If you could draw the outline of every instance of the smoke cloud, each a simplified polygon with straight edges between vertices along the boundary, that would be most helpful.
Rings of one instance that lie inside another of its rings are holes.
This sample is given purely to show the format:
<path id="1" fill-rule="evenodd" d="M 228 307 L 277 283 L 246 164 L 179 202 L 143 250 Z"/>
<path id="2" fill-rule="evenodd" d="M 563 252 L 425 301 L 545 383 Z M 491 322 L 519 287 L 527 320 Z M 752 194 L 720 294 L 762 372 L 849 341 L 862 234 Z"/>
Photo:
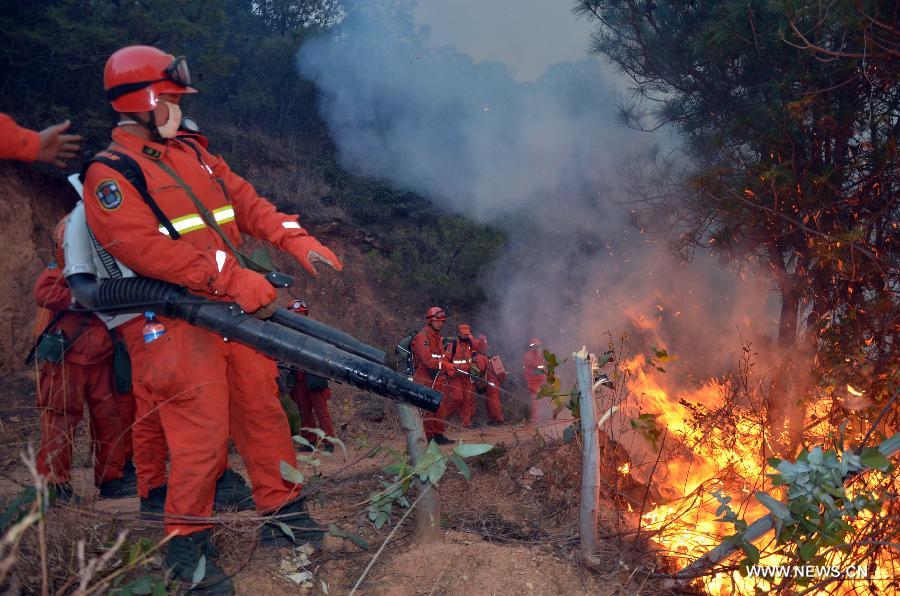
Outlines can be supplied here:
<path id="1" fill-rule="evenodd" d="M 416 3 L 402 0 L 372 0 L 349 5 L 347 18 L 327 36 L 306 43 L 297 56 L 301 74 L 315 81 L 321 91 L 320 111 L 336 143 L 343 166 L 357 173 L 388 180 L 417 192 L 444 208 L 505 229 L 511 241 L 505 254 L 482 282 L 491 295 L 474 326 L 488 335 L 492 344 L 518 359 L 532 336 L 541 337 L 547 346 L 564 356 L 583 345 L 603 351 L 606 330 L 615 334 L 644 325 L 673 352 L 681 354 L 696 374 L 717 374 L 732 364 L 740 347 L 738 332 L 748 339 L 769 334 L 773 319 L 765 302 L 766 288 L 756 280 L 744 280 L 722 269 L 705 254 L 686 264 L 672 257 L 663 242 L 634 227 L 621 176 L 629 162 L 652 143 L 672 143 L 671 139 L 638 133 L 620 125 L 615 117 L 624 81 L 611 75 L 609 66 L 591 58 L 561 61 L 546 67 L 525 62 L 516 64 L 488 60 L 461 50 L 474 43 L 466 22 L 477 22 L 479 32 L 490 26 L 492 16 L 464 10 L 469 3 L 442 3 L 442 23 L 458 21 L 459 44 L 454 44 L 454 26 L 441 27 L 441 45 L 431 40 L 429 27 L 416 20 Z M 584 27 L 541 29 L 541 15 L 552 9 L 569 15 L 566 3 L 518 0 L 515 20 L 496 15 L 495 36 L 503 36 L 511 47 L 528 47 L 532 39 L 538 47 L 565 47 L 571 55 L 572 30 L 583 36 Z M 535 23 L 522 22 L 523 15 L 534 15 Z"/>

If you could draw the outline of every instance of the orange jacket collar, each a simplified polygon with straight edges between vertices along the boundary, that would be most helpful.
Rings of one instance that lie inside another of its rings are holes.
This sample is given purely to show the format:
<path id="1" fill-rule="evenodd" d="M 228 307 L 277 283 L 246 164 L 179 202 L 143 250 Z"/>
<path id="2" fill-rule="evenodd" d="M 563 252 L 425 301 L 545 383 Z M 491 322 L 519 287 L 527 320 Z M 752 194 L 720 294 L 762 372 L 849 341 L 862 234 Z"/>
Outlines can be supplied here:
<path id="1" fill-rule="evenodd" d="M 167 144 L 145 139 L 130 133 L 120 127 L 115 127 L 112 132 L 112 138 L 113 142 L 129 150 L 143 155 L 151 159 L 159 160 L 164 156 L 167 149 Z"/>

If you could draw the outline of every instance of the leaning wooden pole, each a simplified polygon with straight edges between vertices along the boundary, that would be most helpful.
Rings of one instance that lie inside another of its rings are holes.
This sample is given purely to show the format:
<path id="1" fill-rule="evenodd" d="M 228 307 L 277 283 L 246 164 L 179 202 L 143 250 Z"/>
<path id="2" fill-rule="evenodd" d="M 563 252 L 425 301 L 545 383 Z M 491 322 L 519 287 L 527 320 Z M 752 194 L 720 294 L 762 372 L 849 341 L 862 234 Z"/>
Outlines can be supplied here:
<path id="1" fill-rule="evenodd" d="M 433 485 L 427 492 L 425 484 L 416 477 L 415 484 L 419 496 L 416 514 L 416 541 L 420 543 L 427 543 L 441 541 L 439 494 Z M 405 434 L 407 449 L 412 465 L 416 466 L 425 454 L 428 444 L 424 431 L 421 415 L 417 408 L 396 401 L 396 406 L 401 428 Z"/>
<path id="2" fill-rule="evenodd" d="M 580 550 L 583 558 L 589 559 L 594 557 L 598 546 L 599 472 L 598 431 L 596 421 L 596 413 L 592 390 L 592 368 L 587 348 L 583 347 L 581 351 L 572 354 L 575 362 L 578 386 L 580 394 L 579 404 L 583 445 L 581 496 L 580 505 Z"/>
<path id="3" fill-rule="evenodd" d="M 773 515 L 769 514 L 753 522 L 747 529 L 743 535 L 743 540 L 739 541 L 732 539 L 725 541 L 678 572 L 675 577 L 685 579 L 690 579 L 699 575 L 731 555 L 740 545 L 742 541 L 751 542 L 755 541 L 773 529 L 775 519 Z M 882 443 L 877 449 L 887 458 L 891 458 L 900 451 L 900 433 L 896 433 Z M 861 473 L 853 473 L 844 478 L 843 483 L 845 484 Z"/>

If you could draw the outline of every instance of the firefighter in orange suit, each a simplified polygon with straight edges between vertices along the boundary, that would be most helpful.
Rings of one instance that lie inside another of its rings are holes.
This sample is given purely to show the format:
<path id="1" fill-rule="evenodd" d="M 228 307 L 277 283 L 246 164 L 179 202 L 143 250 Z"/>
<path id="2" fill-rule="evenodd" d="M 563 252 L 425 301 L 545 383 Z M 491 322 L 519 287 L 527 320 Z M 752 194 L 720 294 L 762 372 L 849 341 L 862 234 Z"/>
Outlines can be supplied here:
<path id="1" fill-rule="evenodd" d="M 65 500 L 73 498 L 70 471 L 75 430 L 82 417 L 85 402 L 88 408 L 94 460 L 94 480 L 102 498 L 115 498 L 134 496 L 136 488 L 134 475 L 125 475 L 126 454 L 125 439 L 129 433 L 127 422 L 121 419 L 118 401 L 126 402 L 134 398 L 129 395 L 123 396 L 115 394 L 112 377 L 112 343 L 106 325 L 93 314 L 69 312 L 72 296 L 63 276 L 62 238 L 66 221 L 65 217 L 56 228 L 56 259 L 41 273 L 34 287 L 34 296 L 38 306 L 51 311 L 51 320 L 39 341 L 36 353 L 39 364 L 37 399 L 41 417 L 41 444 L 37 458 L 37 470 L 49 480 L 55 497 Z M 66 349 L 61 346 L 63 340 L 70 346 Z"/>
<path id="2" fill-rule="evenodd" d="M 18 126 L 11 116 L 0 112 L 0 159 L 9 159 L 30 162 L 37 161 L 51 163 L 60 167 L 65 167 L 65 160 L 74 157 L 77 153 L 82 137 L 78 135 L 64 134 L 71 126 L 68 120 L 62 123 L 48 127 L 40 132 L 34 131 Z"/>
<path id="3" fill-rule="evenodd" d="M 486 336 L 480 335 L 473 343 L 473 375 L 477 369 L 477 375 L 483 378 L 485 382 L 476 382 L 476 388 L 479 393 L 484 392 L 486 399 L 486 407 L 489 419 L 488 424 L 494 426 L 503 424 L 504 420 L 500 397 L 500 385 L 505 382 L 507 375 L 505 371 L 497 371 L 492 361 L 488 356 L 488 344 Z"/>
<path id="4" fill-rule="evenodd" d="M 121 119 L 112 133 L 113 144 L 88 167 L 84 181 L 87 221 L 101 247 L 138 274 L 181 285 L 200 295 L 236 302 L 242 309 L 264 319 L 274 311 L 276 291 L 262 275 L 240 266 L 235 248 L 242 243 L 242 232 L 266 240 L 292 255 L 315 276 L 314 262 L 323 262 L 341 271 L 340 260 L 301 227 L 296 217 L 281 214 L 220 158 L 198 145 L 174 139 L 181 121 L 179 103 L 182 95 L 194 93 L 186 60 L 147 46 L 130 46 L 113 53 L 103 70 L 106 96 Z M 158 317 L 167 331 L 148 342 L 129 340 L 130 353 L 144 352 L 133 374 L 149 392 L 136 398 L 155 400 L 170 454 L 170 470 L 165 509 L 165 529 L 172 535 L 164 561 L 177 580 L 190 583 L 201 559 L 205 557 L 205 576 L 194 588 L 233 593 L 232 581 L 215 563 L 215 550 L 210 542 L 211 524 L 203 519 L 211 516 L 216 478 L 224 467 L 229 432 L 247 466 L 259 514 L 279 516 L 261 527 L 263 543 L 291 545 L 292 538 L 279 528 L 287 526 L 298 540 L 322 540 L 322 528 L 311 520 L 299 485 L 282 478 L 280 462 L 295 463 L 288 422 L 278 400 L 275 362 L 248 347 L 181 321 Z M 136 188 L 120 170 L 129 163 L 125 156 L 137 164 L 146 185 Z"/>
<path id="5" fill-rule="evenodd" d="M 473 338 L 469 324 L 459 324 L 457 337 L 447 347 L 445 351 L 445 359 L 454 366 L 448 374 L 446 398 L 449 403 L 446 413 L 447 418 L 458 411 L 463 426 L 469 428 L 472 424 L 472 419 L 475 411 L 474 394 L 475 387 L 470 377 L 462 374 L 456 374 L 456 369 L 469 373 L 472 363 L 472 342 Z"/>
<path id="6" fill-rule="evenodd" d="M 435 306 L 430 308 L 426 314 L 426 324 L 410 342 L 414 369 L 413 380 L 418 383 L 435 389 L 445 394 L 446 384 L 446 375 L 453 372 L 453 366 L 444 357 L 441 332 L 446 318 L 445 310 Z M 423 426 L 426 438 L 440 444 L 452 444 L 452 440 L 445 436 L 447 401 L 443 398 L 436 413 L 426 415 Z"/>
<path id="7" fill-rule="evenodd" d="M 323 431 L 326 436 L 334 437 L 335 433 L 332 420 L 328 406 L 328 401 L 332 395 L 326 379 L 304 371 L 296 371 L 296 380 L 290 393 L 290 397 L 298 407 L 302 426 L 306 428 L 317 428 Z M 307 304 L 301 300 L 293 300 L 287 306 L 288 310 L 307 317 L 310 313 Z M 301 431 L 301 436 L 313 445 L 320 441 L 317 435 L 308 431 Z M 323 446 L 324 450 L 333 451 L 334 445 L 326 441 Z"/>
<path id="8" fill-rule="evenodd" d="M 549 397 L 538 398 L 541 387 L 546 381 L 547 377 L 545 372 L 546 366 L 542 350 L 542 341 L 538 338 L 532 338 L 529 343 L 529 348 L 523 359 L 523 373 L 527 387 L 530 393 L 530 411 L 531 421 L 536 424 L 543 424 L 552 419 L 552 405 Z"/>

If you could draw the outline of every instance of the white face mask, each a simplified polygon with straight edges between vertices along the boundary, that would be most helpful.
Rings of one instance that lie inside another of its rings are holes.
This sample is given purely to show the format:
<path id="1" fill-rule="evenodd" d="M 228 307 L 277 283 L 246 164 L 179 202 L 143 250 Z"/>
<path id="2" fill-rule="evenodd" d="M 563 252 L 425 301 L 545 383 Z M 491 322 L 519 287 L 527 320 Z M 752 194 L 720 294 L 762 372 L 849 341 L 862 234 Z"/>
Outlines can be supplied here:
<path id="1" fill-rule="evenodd" d="M 180 125 L 182 118 L 181 111 L 179 105 L 169 102 L 165 102 L 168 107 L 169 112 L 167 121 L 164 124 L 157 126 L 158 134 L 163 138 L 169 139 L 175 137 Z"/>

